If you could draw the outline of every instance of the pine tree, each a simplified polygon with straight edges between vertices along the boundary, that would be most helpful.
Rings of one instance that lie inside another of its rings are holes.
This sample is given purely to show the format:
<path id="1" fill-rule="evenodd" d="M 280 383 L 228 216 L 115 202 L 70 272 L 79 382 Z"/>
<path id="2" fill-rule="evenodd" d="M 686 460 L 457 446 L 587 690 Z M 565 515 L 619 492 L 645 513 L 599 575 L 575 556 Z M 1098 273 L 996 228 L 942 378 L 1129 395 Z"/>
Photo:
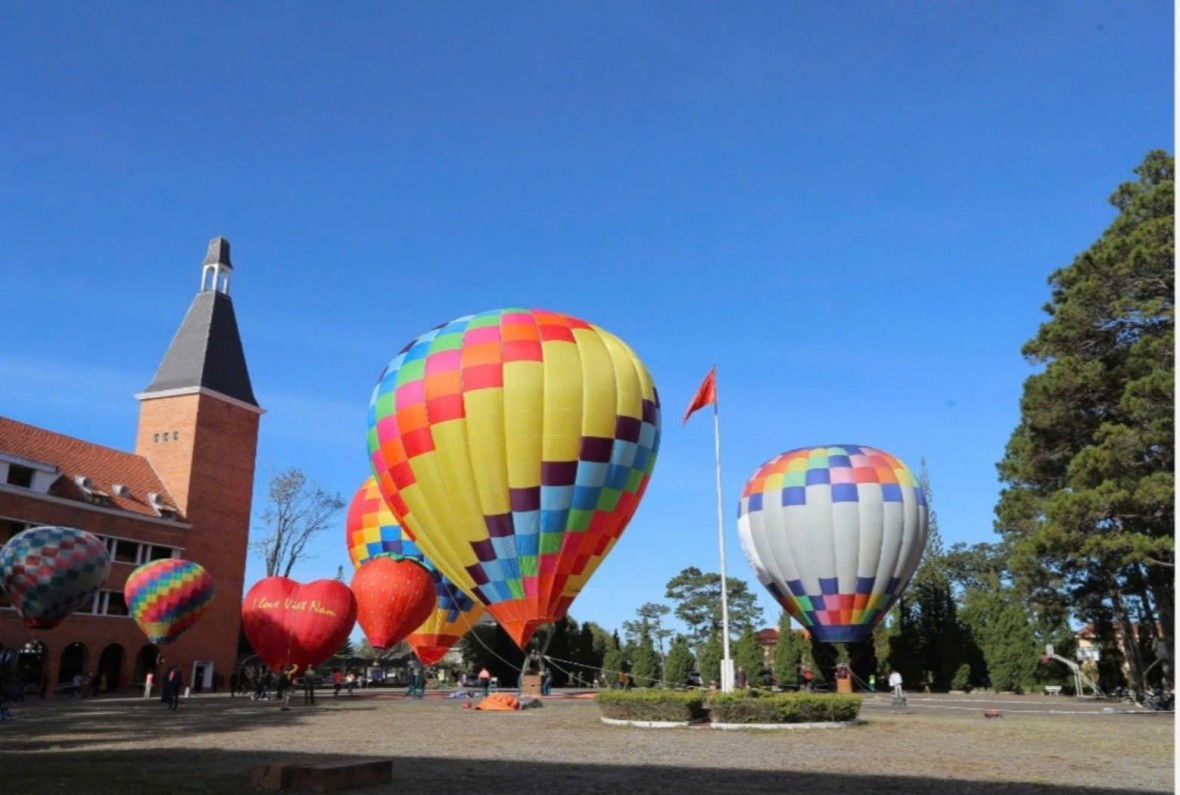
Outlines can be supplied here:
<path id="1" fill-rule="evenodd" d="M 902 624 L 902 637 L 898 640 L 907 650 L 903 673 L 907 681 L 928 683 L 936 689 L 948 689 L 957 669 L 966 661 L 964 635 L 960 626 L 933 499 L 928 471 L 923 457 L 920 468 L 919 484 L 925 494 L 928 507 L 929 531 L 925 550 L 920 564 L 906 591 L 904 606 L 906 614 Z"/>
<path id="2" fill-rule="evenodd" d="M 1033 682 L 1042 647 L 1038 642 L 1018 594 L 1015 589 L 998 586 L 993 590 L 978 589 L 968 593 L 963 612 L 965 621 L 970 628 L 974 639 L 982 651 L 991 686 L 995 691 L 1010 690 L 1021 692 Z"/>
<path id="3" fill-rule="evenodd" d="M 635 643 L 626 648 L 625 653 L 631 664 L 630 672 L 634 678 L 637 687 L 652 687 L 658 685 L 662 678 L 661 674 L 660 657 L 654 646 L 653 640 L 650 635 L 644 635 Z"/>
<path id="4" fill-rule="evenodd" d="M 694 670 L 695 662 L 686 638 L 682 635 L 677 635 L 672 641 L 668 650 L 665 668 L 664 679 L 671 686 L 682 686 L 687 684 L 689 671 Z"/>
<path id="5" fill-rule="evenodd" d="M 704 644 L 698 659 L 701 666 L 699 670 L 703 683 L 707 686 L 710 682 L 715 681 L 720 685 L 721 679 L 720 666 L 723 655 L 723 646 L 720 633 L 713 633 Z"/>
<path id="6" fill-rule="evenodd" d="M 761 685 L 764 653 L 762 649 L 758 644 L 755 633 L 751 628 L 747 628 L 740 636 L 731 649 L 731 654 L 734 661 L 735 671 L 739 665 L 744 667 L 750 687 Z"/>
<path id="7" fill-rule="evenodd" d="M 1012 564 L 1022 595 L 1030 601 L 1059 599 L 1078 606 L 1099 598 L 1127 638 L 1131 638 L 1134 615 L 1147 615 L 1149 629 L 1160 623 L 1169 647 L 1174 619 L 1174 181 L 1174 159 L 1164 151 L 1152 151 L 1135 171 L 1138 180 L 1121 185 L 1109 200 L 1119 213 L 1098 242 L 1048 279 L 1053 292 L 1045 310 L 1050 316 L 1023 350 L 1026 359 L 1044 369 L 1025 380 L 1020 419 L 998 468 L 1005 487 L 997 508 L 997 528 L 1012 544 Z M 1145 662 L 1129 642 L 1126 655 L 1134 680 L 1141 681 Z"/>

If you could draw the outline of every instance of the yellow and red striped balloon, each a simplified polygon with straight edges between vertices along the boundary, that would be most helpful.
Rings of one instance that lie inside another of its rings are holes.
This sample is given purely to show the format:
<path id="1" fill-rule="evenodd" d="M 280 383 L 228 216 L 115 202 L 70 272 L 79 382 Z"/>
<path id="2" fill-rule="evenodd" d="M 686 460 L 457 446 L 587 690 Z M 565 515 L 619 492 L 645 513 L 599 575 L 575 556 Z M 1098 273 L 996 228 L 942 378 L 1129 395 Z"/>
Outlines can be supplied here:
<path id="1" fill-rule="evenodd" d="M 394 516 L 437 568 L 467 594 L 480 601 L 523 649 L 538 625 L 559 620 L 623 532 L 641 500 L 654 467 L 660 438 L 660 406 L 655 386 L 644 364 L 624 342 L 600 327 L 570 316 L 542 310 L 513 308 L 460 317 L 412 340 L 383 370 L 370 402 L 368 444 L 374 475 Z"/>

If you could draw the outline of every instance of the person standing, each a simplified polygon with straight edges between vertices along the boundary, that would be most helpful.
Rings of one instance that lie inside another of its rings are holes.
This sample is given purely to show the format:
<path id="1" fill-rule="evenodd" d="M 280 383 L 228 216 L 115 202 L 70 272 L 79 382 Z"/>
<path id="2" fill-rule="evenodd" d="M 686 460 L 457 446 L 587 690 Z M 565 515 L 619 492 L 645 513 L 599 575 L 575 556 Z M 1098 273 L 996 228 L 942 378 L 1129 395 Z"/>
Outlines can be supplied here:
<path id="1" fill-rule="evenodd" d="M 336 668 L 333 674 L 334 696 L 338 696 L 343 684 L 343 673 L 340 668 Z"/>
<path id="2" fill-rule="evenodd" d="M 183 677 L 179 671 L 175 666 L 171 666 L 166 673 L 162 688 L 164 701 L 168 710 L 173 711 L 177 710 L 181 691 L 183 687 Z"/>
<path id="3" fill-rule="evenodd" d="M 478 678 L 479 684 L 485 697 L 488 696 L 490 684 L 490 672 L 484 667 L 479 671 Z"/>
<path id="4" fill-rule="evenodd" d="M 889 684 L 892 689 L 892 694 L 894 699 L 900 700 L 904 698 L 903 681 L 901 674 L 897 670 L 893 670 L 890 674 L 889 679 Z"/>
<path id="5" fill-rule="evenodd" d="M 305 671 L 304 676 L 304 700 L 305 706 L 315 706 L 315 700 L 316 672 L 314 667 L 309 665 Z"/>
<path id="6" fill-rule="evenodd" d="M 747 689 L 748 685 L 748 677 L 743 665 L 738 665 L 735 679 L 736 689 Z"/>
<path id="7" fill-rule="evenodd" d="M 154 672 L 148 671 L 146 674 L 145 679 L 143 696 L 145 699 L 150 698 L 154 680 Z"/>
<path id="8" fill-rule="evenodd" d="M 276 691 L 279 700 L 283 711 L 289 711 L 289 706 L 291 695 L 290 691 L 293 684 L 293 678 L 299 667 L 293 664 L 281 669 L 278 679 Z"/>
<path id="9" fill-rule="evenodd" d="M 547 666 L 545 666 L 541 674 L 541 696 L 549 696 L 551 691 L 552 678 L 551 669 Z"/>

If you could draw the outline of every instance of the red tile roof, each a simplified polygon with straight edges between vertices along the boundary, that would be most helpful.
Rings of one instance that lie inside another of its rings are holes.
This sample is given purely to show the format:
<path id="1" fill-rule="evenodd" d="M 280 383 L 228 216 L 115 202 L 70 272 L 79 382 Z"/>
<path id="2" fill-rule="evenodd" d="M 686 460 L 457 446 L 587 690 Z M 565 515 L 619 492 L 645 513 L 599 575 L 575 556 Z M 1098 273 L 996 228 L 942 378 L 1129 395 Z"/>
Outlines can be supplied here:
<path id="1" fill-rule="evenodd" d="M 175 506 L 174 501 L 147 460 L 141 456 L 70 437 L 0 416 L 0 452 L 58 467 L 62 475 L 50 490 L 52 495 L 89 502 L 74 480 L 75 475 L 90 478 L 94 489 L 108 494 L 109 506 L 135 513 L 154 517 L 158 515 L 147 499 L 149 492 L 156 492 L 169 506 Z M 116 483 L 126 486 L 131 494 L 127 497 L 118 496 L 113 488 Z"/>

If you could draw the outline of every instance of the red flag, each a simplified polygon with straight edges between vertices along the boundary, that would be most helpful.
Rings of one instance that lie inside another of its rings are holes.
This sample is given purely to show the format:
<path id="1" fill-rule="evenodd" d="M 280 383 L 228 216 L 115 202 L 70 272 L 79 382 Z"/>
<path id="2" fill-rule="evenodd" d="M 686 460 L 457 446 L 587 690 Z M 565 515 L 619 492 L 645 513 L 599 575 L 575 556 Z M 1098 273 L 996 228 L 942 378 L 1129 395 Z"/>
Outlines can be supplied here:
<path id="1" fill-rule="evenodd" d="M 715 365 L 702 382 L 699 387 L 685 413 L 682 424 L 686 423 L 691 415 L 696 411 L 707 405 L 715 404 L 717 399 L 716 392 Z"/>

